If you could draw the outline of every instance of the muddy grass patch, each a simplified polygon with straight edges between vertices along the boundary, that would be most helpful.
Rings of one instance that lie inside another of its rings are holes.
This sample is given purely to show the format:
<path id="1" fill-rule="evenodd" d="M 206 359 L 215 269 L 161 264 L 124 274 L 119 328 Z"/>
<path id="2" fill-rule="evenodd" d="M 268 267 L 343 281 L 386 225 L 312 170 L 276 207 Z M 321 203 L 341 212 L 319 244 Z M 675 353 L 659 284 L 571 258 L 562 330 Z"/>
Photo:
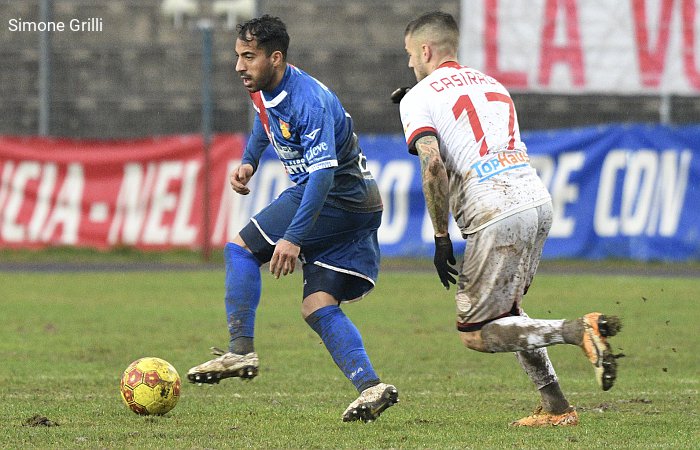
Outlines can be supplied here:
<path id="1" fill-rule="evenodd" d="M 44 416 L 40 415 L 35 415 L 26 419 L 25 419 L 22 425 L 30 427 L 42 427 L 42 426 L 46 427 L 59 426 L 58 423 L 51 420 Z"/>

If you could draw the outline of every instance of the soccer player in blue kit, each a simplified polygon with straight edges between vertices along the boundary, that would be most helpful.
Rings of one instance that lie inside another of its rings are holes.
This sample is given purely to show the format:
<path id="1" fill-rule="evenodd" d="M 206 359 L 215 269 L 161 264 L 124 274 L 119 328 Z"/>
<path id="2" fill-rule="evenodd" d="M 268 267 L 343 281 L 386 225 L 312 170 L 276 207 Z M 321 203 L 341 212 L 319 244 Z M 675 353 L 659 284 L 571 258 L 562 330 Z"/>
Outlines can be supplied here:
<path id="1" fill-rule="evenodd" d="M 294 184 L 258 213 L 225 248 L 226 276 L 225 304 L 230 336 L 229 352 L 215 350 L 216 358 L 190 369 L 187 376 L 192 383 L 216 383 L 227 377 L 251 378 L 257 375 L 259 360 L 253 344 L 255 315 L 261 296 L 261 265 L 270 261 L 270 271 L 275 278 L 295 271 L 297 259 L 301 260 L 304 281 L 301 311 L 306 322 L 321 338 L 336 364 L 361 395 L 347 407 L 342 416 L 343 421 L 373 421 L 387 408 L 398 402 L 398 392 L 395 386 L 381 382 L 368 357 L 359 331 L 338 306 L 342 303 L 361 299 L 373 289 L 379 268 L 379 251 L 377 232 L 381 222 L 382 202 L 376 182 L 366 167 L 366 161 L 353 130 L 353 122 L 334 93 L 314 78 L 286 62 L 289 39 L 285 24 L 278 18 L 265 15 L 239 25 L 235 50 L 237 57 L 236 69 L 251 97 L 257 113 L 253 129 L 240 165 L 230 173 L 230 182 L 234 191 L 244 196 L 250 192 L 247 185 L 257 168 L 263 151 L 271 144 Z"/>

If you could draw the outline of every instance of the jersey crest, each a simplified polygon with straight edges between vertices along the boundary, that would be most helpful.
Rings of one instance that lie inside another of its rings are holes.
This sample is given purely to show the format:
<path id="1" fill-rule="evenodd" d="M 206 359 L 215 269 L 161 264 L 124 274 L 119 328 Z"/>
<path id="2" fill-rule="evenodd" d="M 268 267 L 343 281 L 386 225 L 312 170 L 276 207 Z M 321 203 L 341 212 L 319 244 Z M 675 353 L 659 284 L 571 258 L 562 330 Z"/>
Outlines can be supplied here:
<path id="1" fill-rule="evenodd" d="M 283 136 L 285 139 L 289 139 L 291 136 L 291 134 L 289 130 L 289 124 L 280 119 L 279 118 L 279 123 L 281 132 Z"/>

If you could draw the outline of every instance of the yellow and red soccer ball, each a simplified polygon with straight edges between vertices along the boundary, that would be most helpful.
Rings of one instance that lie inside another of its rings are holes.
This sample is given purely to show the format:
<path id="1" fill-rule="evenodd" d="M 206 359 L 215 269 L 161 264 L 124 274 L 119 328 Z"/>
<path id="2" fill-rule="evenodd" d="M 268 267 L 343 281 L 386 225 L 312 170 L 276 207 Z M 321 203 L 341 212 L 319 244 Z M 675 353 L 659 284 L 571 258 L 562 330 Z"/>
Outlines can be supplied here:
<path id="1" fill-rule="evenodd" d="M 181 387 L 181 379 L 175 368 L 165 360 L 154 357 L 144 357 L 134 361 L 124 370 L 120 382 L 121 397 L 126 405 L 134 412 L 140 415 L 163 415 L 173 409 L 179 400 Z"/>

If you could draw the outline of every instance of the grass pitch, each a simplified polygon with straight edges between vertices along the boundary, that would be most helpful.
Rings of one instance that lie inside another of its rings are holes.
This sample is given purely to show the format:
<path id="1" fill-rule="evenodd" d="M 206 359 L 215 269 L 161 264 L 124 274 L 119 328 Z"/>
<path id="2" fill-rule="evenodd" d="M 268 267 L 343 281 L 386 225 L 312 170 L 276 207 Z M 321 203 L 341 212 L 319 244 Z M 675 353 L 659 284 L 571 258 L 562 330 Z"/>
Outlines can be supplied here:
<path id="1" fill-rule="evenodd" d="M 580 426 L 557 429 L 511 429 L 507 423 L 528 414 L 536 405 L 539 397 L 511 354 L 481 354 L 462 348 L 454 328 L 454 290 L 443 291 L 434 273 L 383 272 L 376 290 L 363 301 L 343 307 L 361 331 L 371 359 L 382 379 L 399 387 L 401 402 L 373 423 L 342 423 L 341 412 L 358 395 L 332 362 L 321 341 L 299 316 L 301 283 L 299 274 L 277 280 L 263 273 L 263 297 L 258 314 L 256 348 L 261 358 L 260 376 L 248 383 L 234 378 L 213 386 L 195 386 L 184 381 L 181 398 L 175 409 L 163 417 L 139 417 L 121 403 L 118 386 L 121 373 L 134 358 L 153 355 L 172 362 L 183 378 L 189 367 L 207 359 L 210 345 L 226 347 L 227 335 L 223 304 L 223 271 L 42 273 L 0 273 L 0 448 L 242 448 L 692 448 L 700 443 L 700 368 L 698 327 L 700 280 L 691 278 L 539 274 L 523 306 L 532 318 L 573 318 L 594 310 L 623 316 L 623 332 L 611 341 L 614 351 L 624 353 L 615 387 L 606 393 L 595 384 L 592 368 L 578 347 L 557 345 L 549 350 L 564 391 L 580 412 Z"/>

